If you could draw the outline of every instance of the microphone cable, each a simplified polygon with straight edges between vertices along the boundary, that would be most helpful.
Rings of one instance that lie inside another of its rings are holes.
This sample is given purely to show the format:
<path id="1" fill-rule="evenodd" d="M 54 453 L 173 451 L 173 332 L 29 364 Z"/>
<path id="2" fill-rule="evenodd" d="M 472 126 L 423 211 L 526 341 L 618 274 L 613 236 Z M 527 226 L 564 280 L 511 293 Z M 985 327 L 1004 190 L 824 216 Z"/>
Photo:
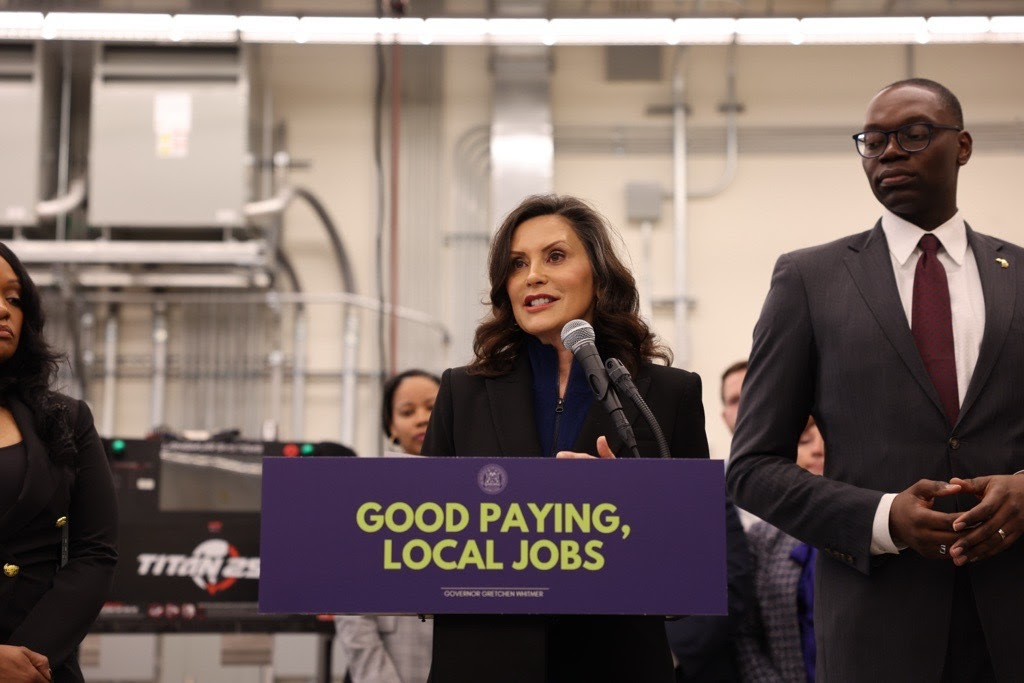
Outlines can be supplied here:
<path id="1" fill-rule="evenodd" d="M 658 448 L 660 458 L 672 458 L 668 443 L 651 409 L 640 394 L 624 364 L 616 358 L 610 358 L 605 361 L 605 366 L 609 377 L 618 390 L 626 394 L 634 403 L 653 431 Z"/>

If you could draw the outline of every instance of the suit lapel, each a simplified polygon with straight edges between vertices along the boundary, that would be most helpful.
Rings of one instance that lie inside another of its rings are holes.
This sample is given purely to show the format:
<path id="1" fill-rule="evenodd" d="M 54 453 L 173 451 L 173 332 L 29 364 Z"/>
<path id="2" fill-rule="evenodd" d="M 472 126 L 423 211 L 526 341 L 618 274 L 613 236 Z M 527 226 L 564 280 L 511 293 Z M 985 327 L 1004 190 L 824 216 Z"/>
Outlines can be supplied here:
<path id="1" fill-rule="evenodd" d="M 850 252 L 845 259 L 846 265 L 858 289 L 883 331 L 907 367 L 940 412 L 942 405 L 917 349 L 899 296 L 887 243 L 879 221 L 867 235 L 863 243 L 850 245 Z"/>
<path id="2" fill-rule="evenodd" d="M 602 403 L 594 400 L 591 405 L 574 446 L 575 451 L 596 454 L 596 441 L 599 436 L 603 435 L 607 437 L 611 448 L 613 452 L 624 457 L 630 455 L 623 449 L 624 444 Z M 620 393 L 619 397 L 628 421 L 635 427 L 640 416 L 639 411 L 633 402 L 625 395 Z M 645 373 L 639 373 L 633 381 L 642 397 L 647 401 L 650 385 L 650 376 Z"/>
<path id="3" fill-rule="evenodd" d="M 1002 242 L 987 236 L 977 234 L 968 225 L 967 236 L 977 263 L 985 304 L 985 327 L 978 358 L 960 412 L 961 418 L 975 401 L 988 378 L 1001 352 L 1007 337 L 1015 305 L 1016 279 L 1013 273 L 1015 268 L 1024 267 L 1024 264 L 1010 264 L 1010 268 L 1003 268 L 996 259 L 1001 258 Z"/>
<path id="4" fill-rule="evenodd" d="M 533 398 L 532 393 L 533 381 L 528 356 L 525 352 L 520 353 L 512 373 L 494 378 L 488 378 L 485 383 L 500 454 L 505 457 L 542 457 L 542 453 L 533 411 Z"/>
<path id="5" fill-rule="evenodd" d="M 6 539 L 21 530 L 25 524 L 37 516 L 50 500 L 65 476 L 63 468 L 56 467 L 51 463 L 45 446 L 35 433 L 31 413 L 27 406 L 15 399 L 9 399 L 8 405 L 21 433 L 27 456 L 27 464 L 24 482 L 16 503 L 0 520 L 0 538 Z"/>

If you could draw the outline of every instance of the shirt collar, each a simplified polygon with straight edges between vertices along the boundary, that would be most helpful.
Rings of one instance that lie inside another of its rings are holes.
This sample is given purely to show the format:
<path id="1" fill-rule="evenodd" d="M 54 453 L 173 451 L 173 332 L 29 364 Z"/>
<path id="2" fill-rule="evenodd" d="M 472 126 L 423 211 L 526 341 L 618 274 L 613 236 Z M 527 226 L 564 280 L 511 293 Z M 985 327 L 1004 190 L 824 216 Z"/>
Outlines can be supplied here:
<path id="1" fill-rule="evenodd" d="M 891 252 L 901 266 L 905 266 L 918 244 L 924 232 L 921 228 L 884 208 L 881 220 L 883 230 Z M 967 248 L 966 225 L 961 213 L 957 211 L 949 220 L 931 231 L 938 239 L 949 256 L 958 266 L 963 264 Z"/>

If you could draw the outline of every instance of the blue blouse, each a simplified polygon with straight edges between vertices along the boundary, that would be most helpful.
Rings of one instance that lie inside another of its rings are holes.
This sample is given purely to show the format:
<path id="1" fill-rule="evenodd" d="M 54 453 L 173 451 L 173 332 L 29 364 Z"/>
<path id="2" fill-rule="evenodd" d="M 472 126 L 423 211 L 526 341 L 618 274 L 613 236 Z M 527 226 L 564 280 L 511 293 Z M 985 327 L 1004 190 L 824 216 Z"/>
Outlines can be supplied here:
<path id="1" fill-rule="evenodd" d="M 801 639 L 801 646 L 808 683 L 814 683 L 816 676 L 816 646 L 814 630 L 813 610 L 814 584 L 814 572 L 817 552 L 816 548 L 805 543 L 799 543 L 791 553 L 791 559 L 801 565 L 802 569 L 797 588 L 798 608 L 798 616 Z"/>
<path id="2" fill-rule="evenodd" d="M 558 356 L 553 346 L 544 344 L 532 336 L 528 336 L 526 346 L 532 370 L 534 414 L 542 453 L 550 457 L 563 450 L 572 450 L 594 398 L 582 367 L 573 359 L 565 395 L 559 398 L 558 375 Z"/>

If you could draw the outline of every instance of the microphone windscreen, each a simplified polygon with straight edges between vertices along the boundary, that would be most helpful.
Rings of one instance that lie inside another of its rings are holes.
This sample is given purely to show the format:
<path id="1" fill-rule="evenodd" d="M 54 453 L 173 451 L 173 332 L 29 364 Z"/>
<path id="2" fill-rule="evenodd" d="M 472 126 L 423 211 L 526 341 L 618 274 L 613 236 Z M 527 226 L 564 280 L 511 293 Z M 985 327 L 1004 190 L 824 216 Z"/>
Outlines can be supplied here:
<path id="1" fill-rule="evenodd" d="M 595 340 L 595 334 L 592 326 L 587 321 L 580 319 L 574 319 L 564 325 L 561 332 L 561 339 L 564 347 L 570 351 L 575 352 L 579 345 L 589 342 L 593 343 Z"/>

